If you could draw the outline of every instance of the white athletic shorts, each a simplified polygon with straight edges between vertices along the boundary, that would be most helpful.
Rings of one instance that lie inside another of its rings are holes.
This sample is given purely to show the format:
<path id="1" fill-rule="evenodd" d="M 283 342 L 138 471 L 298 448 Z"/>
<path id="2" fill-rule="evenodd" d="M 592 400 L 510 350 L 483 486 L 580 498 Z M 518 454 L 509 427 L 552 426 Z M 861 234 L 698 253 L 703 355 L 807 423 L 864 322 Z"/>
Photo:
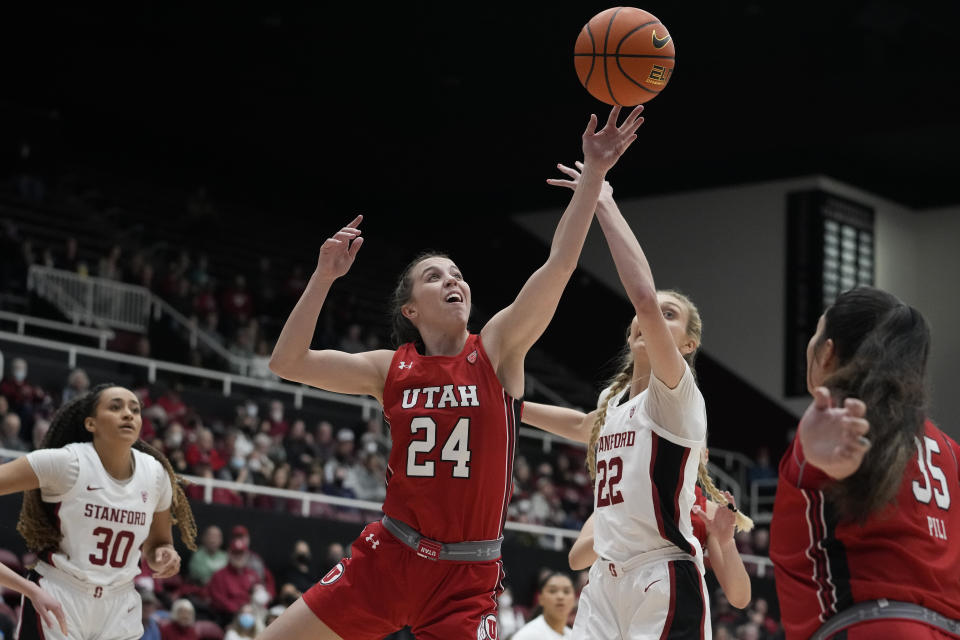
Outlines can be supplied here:
<path id="1" fill-rule="evenodd" d="M 631 566 L 630 562 L 622 564 L 599 558 L 590 569 L 589 583 L 581 593 L 572 636 L 575 640 L 711 640 L 712 636 L 709 602 L 703 577 L 696 563 L 689 559 L 661 559 L 638 566 Z"/>
<path id="2" fill-rule="evenodd" d="M 42 623 L 30 600 L 24 597 L 18 626 L 19 640 L 139 640 L 143 634 L 141 598 L 131 582 L 117 587 L 100 587 L 82 582 L 58 569 L 46 565 L 38 568 L 44 575 L 32 574 L 31 578 L 62 604 L 67 623 L 68 635 L 64 636 L 55 620 L 53 628 Z"/>

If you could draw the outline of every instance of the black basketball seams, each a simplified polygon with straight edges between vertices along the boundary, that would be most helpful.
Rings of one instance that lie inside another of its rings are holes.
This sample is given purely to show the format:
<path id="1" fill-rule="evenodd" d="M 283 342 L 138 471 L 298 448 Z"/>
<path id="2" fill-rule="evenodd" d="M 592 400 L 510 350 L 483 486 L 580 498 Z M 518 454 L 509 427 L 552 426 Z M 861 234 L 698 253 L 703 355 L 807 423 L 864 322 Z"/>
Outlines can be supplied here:
<path id="1" fill-rule="evenodd" d="M 590 38 L 591 46 L 591 54 L 582 54 L 585 55 L 590 55 L 591 57 L 590 67 L 583 84 L 585 88 L 589 87 L 589 83 L 595 66 L 596 47 L 594 38 L 588 21 L 585 27 L 587 33 Z M 575 57 L 580 54 L 575 53 Z"/>
<path id="2" fill-rule="evenodd" d="M 607 70 L 608 63 L 606 54 L 608 50 L 610 32 L 614 21 L 616 17 L 622 9 L 622 7 L 616 9 L 609 21 L 607 27 L 603 49 L 604 54 L 604 77 L 611 100 L 615 104 L 619 104 L 613 93 L 609 78 L 608 69 Z"/>

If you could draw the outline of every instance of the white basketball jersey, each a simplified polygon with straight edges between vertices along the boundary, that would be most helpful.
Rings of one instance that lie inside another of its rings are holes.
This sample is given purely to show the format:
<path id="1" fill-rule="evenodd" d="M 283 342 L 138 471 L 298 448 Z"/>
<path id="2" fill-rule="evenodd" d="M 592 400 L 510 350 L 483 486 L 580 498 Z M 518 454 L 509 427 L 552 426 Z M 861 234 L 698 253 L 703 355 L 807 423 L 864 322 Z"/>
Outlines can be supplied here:
<path id="1" fill-rule="evenodd" d="M 63 536 L 59 549 L 43 558 L 47 562 L 83 581 L 99 586 L 112 586 L 132 581 L 140 572 L 140 548 L 148 536 L 153 517 L 163 497 L 168 505 L 172 489 L 169 478 L 161 463 L 148 454 L 133 449 L 134 473 L 127 481 L 117 481 L 106 471 L 92 443 L 75 443 L 65 446 L 76 453 L 79 463 L 79 474 L 76 482 L 68 492 L 59 496 L 43 496 L 43 501 L 55 503 L 56 520 Z"/>
<path id="2" fill-rule="evenodd" d="M 652 560 L 662 556 L 689 554 L 695 558 L 702 571 L 702 551 L 692 529 L 691 510 L 695 500 L 695 486 L 701 450 L 705 445 L 706 423 L 705 404 L 688 367 L 678 386 L 672 390 L 651 375 L 650 387 L 628 400 L 629 388 L 608 401 L 607 415 L 596 444 L 597 471 L 594 496 L 594 549 L 600 557 L 622 563 L 646 555 Z"/>

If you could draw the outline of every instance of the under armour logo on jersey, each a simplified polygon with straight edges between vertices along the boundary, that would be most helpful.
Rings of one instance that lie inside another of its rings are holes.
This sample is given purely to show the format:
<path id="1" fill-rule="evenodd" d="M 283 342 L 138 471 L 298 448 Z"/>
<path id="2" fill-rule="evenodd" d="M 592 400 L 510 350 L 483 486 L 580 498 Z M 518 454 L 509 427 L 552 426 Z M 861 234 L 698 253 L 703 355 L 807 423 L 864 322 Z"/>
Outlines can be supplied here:
<path id="1" fill-rule="evenodd" d="M 617 573 L 615 564 L 613 563 L 609 563 L 608 568 L 609 571 L 613 578 L 614 577 L 618 577 L 618 573 Z"/>
<path id="2" fill-rule="evenodd" d="M 376 549 L 379 544 L 380 544 L 379 540 L 376 540 L 375 535 L 371 533 L 364 539 L 368 542 L 369 542 L 373 543 L 371 545 L 373 549 Z"/>
<path id="3" fill-rule="evenodd" d="M 413 364 L 411 361 L 409 364 L 404 361 L 401 361 L 398 367 L 398 368 L 402 370 L 405 369 L 412 369 Z"/>
<path id="4" fill-rule="evenodd" d="M 475 350 L 468 355 L 466 359 L 468 363 L 473 364 L 475 364 L 478 358 L 478 352 L 479 351 Z"/>

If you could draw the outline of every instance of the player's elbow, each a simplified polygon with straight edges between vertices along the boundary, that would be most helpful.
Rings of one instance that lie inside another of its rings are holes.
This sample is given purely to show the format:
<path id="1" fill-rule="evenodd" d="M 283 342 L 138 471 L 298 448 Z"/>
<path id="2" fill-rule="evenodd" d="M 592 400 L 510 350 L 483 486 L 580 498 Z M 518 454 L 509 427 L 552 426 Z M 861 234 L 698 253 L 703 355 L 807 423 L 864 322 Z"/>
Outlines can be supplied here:
<path id="1" fill-rule="evenodd" d="M 728 600 L 732 606 L 738 609 L 744 609 L 751 603 L 751 586 L 748 579 L 745 585 L 737 585 L 736 588 L 731 588 L 728 593 L 724 590 Z"/>
<path id="2" fill-rule="evenodd" d="M 294 364 L 294 362 L 289 358 L 275 350 L 272 354 L 268 364 L 270 371 L 279 377 L 288 379 L 291 377 Z"/>

